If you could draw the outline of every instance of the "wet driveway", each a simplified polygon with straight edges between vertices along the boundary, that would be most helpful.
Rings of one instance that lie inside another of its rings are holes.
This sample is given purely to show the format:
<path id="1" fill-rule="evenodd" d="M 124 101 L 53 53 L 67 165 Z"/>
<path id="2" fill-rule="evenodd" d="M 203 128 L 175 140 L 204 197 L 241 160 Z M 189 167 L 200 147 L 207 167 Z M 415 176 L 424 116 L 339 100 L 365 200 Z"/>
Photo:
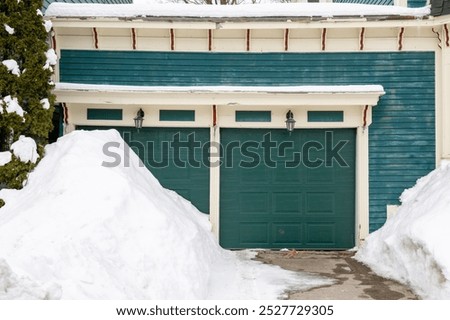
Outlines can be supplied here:
<path id="1" fill-rule="evenodd" d="M 316 287 L 303 292 L 299 291 L 292 291 L 288 293 L 289 299 L 296 300 L 307 300 L 312 299 L 323 300 L 335 300 L 378 299 L 391 300 L 405 299 L 412 300 L 418 298 L 409 288 L 397 282 L 377 276 L 377 275 L 364 265 L 353 259 L 354 252 L 346 251 L 277 251 L 263 250 L 258 253 L 256 259 L 265 263 L 274 264 L 288 270 L 307 272 L 336 280 L 334 284 L 320 287 Z"/>

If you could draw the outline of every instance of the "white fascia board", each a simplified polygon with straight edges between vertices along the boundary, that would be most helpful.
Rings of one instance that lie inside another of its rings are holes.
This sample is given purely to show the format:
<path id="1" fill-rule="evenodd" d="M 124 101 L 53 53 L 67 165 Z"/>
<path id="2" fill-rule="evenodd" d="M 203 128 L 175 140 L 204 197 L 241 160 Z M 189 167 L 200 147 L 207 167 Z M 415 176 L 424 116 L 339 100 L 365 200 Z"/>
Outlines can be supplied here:
<path id="1" fill-rule="evenodd" d="M 306 20 L 298 21 L 289 19 L 277 21 L 256 21 L 252 20 L 244 21 L 225 21 L 217 22 L 206 19 L 199 21 L 154 20 L 132 19 L 108 18 L 97 18 L 97 17 L 81 19 L 81 18 L 57 18 L 46 18 L 52 21 L 54 29 L 60 27 L 69 28 L 131 28 L 154 29 L 254 29 L 297 29 L 338 28 L 362 28 L 360 27 L 375 28 L 408 27 L 431 27 L 443 24 L 443 19 L 436 19 L 432 18 L 424 19 L 416 19 L 368 20 L 365 18 L 355 18 L 349 19 L 332 18 L 316 21 Z"/>
<path id="2" fill-rule="evenodd" d="M 380 96 L 385 93 L 383 87 L 378 85 L 344 86 L 310 86 L 276 87 L 227 87 L 223 86 L 211 87 L 146 87 L 124 86 L 92 85 L 58 83 L 54 91 L 59 102 L 72 103 L 113 104 L 144 105 L 214 105 L 241 105 L 266 106 L 307 105 L 312 106 L 329 105 L 340 105 L 355 106 L 368 105 L 373 106 L 377 104 Z"/>

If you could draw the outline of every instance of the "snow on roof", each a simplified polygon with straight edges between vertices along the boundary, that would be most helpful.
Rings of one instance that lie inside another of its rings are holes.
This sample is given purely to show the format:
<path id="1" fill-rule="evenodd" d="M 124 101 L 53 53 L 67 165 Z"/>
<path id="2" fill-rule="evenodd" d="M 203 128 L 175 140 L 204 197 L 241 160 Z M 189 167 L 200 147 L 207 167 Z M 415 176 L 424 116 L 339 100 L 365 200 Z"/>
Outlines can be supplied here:
<path id="1" fill-rule="evenodd" d="M 310 86 L 136 86 L 114 85 L 96 85 L 90 84 L 62 83 L 55 84 L 55 90 L 74 91 L 85 91 L 108 92 L 133 92 L 190 93 L 231 93 L 235 92 L 244 93 L 298 93 L 302 94 L 319 93 L 373 93 L 384 94 L 384 88 L 380 85 L 336 85 L 328 86 L 324 85 Z"/>
<path id="2" fill-rule="evenodd" d="M 52 3 L 46 11 L 46 16 L 51 17 L 118 17 L 141 18 L 158 18 L 173 17 L 196 18 L 254 18 L 321 17 L 329 18 L 334 17 L 392 16 L 421 18 L 429 15 L 430 11 L 429 6 L 420 8 L 410 8 L 395 6 L 372 5 L 341 3 L 301 3 L 253 4 L 235 6 L 223 5 L 162 4 L 117 4 L 113 5 L 97 4 L 82 4 Z"/>

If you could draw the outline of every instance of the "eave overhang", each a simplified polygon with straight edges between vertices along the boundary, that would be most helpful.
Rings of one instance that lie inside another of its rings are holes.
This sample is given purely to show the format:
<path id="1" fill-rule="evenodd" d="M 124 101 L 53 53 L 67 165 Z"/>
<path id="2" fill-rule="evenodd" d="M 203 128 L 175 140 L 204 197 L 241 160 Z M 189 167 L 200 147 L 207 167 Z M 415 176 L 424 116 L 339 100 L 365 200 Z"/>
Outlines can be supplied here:
<path id="1" fill-rule="evenodd" d="M 54 91 L 58 102 L 90 104 L 151 105 L 238 105 L 265 106 L 289 106 L 306 105 L 310 106 L 331 105 L 361 106 L 366 105 L 375 106 L 381 96 L 385 94 L 383 87 L 378 85 L 321 86 L 261 87 L 230 87 L 226 86 L 184 87 L 160 87 L 126 86 L 96 85 L 57 83 Z"/>

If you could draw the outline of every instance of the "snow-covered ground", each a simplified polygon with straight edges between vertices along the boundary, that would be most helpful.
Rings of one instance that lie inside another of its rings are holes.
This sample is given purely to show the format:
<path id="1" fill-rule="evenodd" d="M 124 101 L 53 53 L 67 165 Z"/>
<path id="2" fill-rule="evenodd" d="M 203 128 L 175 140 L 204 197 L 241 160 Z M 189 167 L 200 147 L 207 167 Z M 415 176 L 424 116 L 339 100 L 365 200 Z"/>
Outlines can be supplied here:
<path id="1" fill-rule="evenodd" d="M 289 288 L 303 289 L 330 283 L 330 280 L 287 271 L 250 260 L 255 253 L 250 251 L 232 252 L 221 249 L 211 232 L 208 218 L 176 193 L 163 188 L 150 172 L 142 166 L 137 156 L 131 151 L 129 159 L 114 167 L 101 166 L 103 161 L 110 162 L 111 158 L 104 155 L 103 148 L 109 142 L 110 149 L 124 155 L 124 143 L 117 131 L 77 131 L 65 136 L 46 148 L 46 155 L 29 178 L 27 185 L 21 190 L 0 190 L 0 197 L 7 202 L 0 210 L 0 299 L 58 298 L 69 299 L 277 299 Z"/>
<path id="2" fill-rule="evenodd" d="M 445 162 L 440 167 L 418 181 L 413 188 L 405 190 L 401 196 L 402 204 L 394 217 L 388 220 L 382 228 L 369 235 L 364 245 L 356 254 L 356 258 L 369 266 L 376 272 L 385 277 L 392 278 L 409 285 L 424 299 L 450 299 L 450 162 Z"/>

